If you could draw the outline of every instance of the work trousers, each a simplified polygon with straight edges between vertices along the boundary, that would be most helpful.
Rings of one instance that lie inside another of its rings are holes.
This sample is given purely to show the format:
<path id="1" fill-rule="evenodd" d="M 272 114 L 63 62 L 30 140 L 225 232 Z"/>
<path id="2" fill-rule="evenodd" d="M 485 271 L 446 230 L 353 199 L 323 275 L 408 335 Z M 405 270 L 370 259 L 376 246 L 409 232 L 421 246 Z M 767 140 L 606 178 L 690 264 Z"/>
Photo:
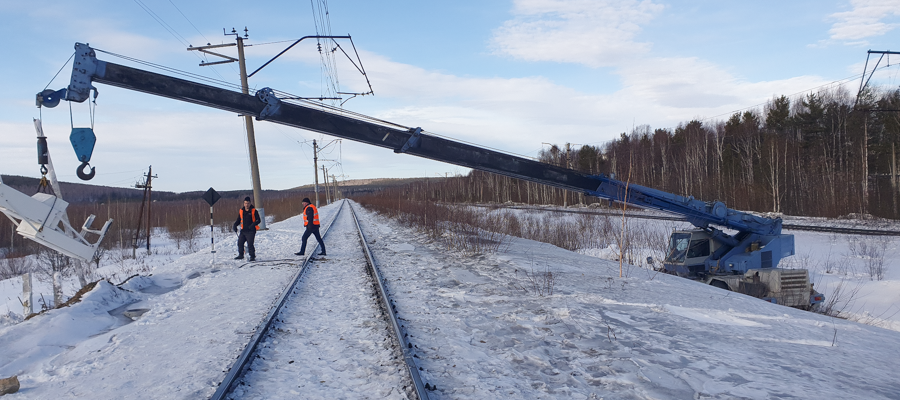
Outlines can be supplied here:
<path id="1" fill-rule="evenodd" d="M 238 253 L 241 258 L 244 254 L 244 245 L 246 242 L 247 246 L 249 255 L 251 258 L 255 258 L 255 251 L 254 242 L 256 230 L 241 230 L 239 234 L 238 241 Z"/>
<path id="2" fill-rule="evenodd" d="M 306 230 L 302 236 L 301 253 L 305 253 L 307 242 L 310 235 L 314 235 L 319 244 L 321 253 L 325 253 L 325 245 L 322 239 L 320 234 L 318 225 L 306 226 Z"/>

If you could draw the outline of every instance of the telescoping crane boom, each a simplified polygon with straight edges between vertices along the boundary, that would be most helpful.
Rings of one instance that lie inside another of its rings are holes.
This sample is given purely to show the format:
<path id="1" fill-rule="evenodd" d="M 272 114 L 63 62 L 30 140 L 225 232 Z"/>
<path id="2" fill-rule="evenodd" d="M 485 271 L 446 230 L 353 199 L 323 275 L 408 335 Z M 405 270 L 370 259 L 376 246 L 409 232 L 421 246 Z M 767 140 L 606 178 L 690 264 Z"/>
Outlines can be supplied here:
<path id="1" fill-rule="evenodd" d="M 683 216 L 698 229 L 674 232 L 670 239 L 668 255 L 663 263 L 667 271 L 684 276 L 707 278 L 712 284 L 727 285 L 734 290 L 760 283 L 758 270 L 775 270 L 781 259 L 795 254 L 793 235 L 782 234 L 782 219 L 766 218 L 728 208 L 720 201 L 708 202 L 623 182 L 606 175 L 592 175 L 481 147 L 427 134 L 420 128 L 409 128 L 342 110 L 288 101 L 277 96 L 275 90 L 264 88 L 251 95 L 104 61 L 97 59 L 95 50 L 86 44 L 77 43 L 70 86 L 55 92 L 45 91 L 37 95 L 37 106 L 54 107 L 61 100 L 80 102 L 87 100 L 95 82 L 170 98 L 241 114 L 255 116 L 257 120 L 272 122 L 391 149 L 396 153 L 403 153 L 552 186 L 633 205 L 639 207 L 659 210 Z M 808 306 L 809 284 L 806 278 L 806 301 Z M 737 231 L 730 235 L 717 227 Z M 739 281 L 725 276 L 741 277 Z M 719 277 L 714 281 L 709 276 Z"/>

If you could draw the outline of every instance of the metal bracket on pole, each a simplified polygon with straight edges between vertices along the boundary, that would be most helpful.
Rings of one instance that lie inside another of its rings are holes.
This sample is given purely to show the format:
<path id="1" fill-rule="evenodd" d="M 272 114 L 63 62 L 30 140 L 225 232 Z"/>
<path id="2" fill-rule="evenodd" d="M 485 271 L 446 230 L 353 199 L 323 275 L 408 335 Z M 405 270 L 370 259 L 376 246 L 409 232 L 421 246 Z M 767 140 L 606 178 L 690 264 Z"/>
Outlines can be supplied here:
<path id="1" fill-rule="evenodd" d="M 281 100 L 277 98 L 273 90 L 267 87 L 259 90 L 255 93 L 258 99 L 266 104 L 265 108 L 260 113 L 256 120 L 261 121 L 277 114 L 280 110 L 281 104 Z"/>
<path id="2" fill-rule="evenodd" d="M 418 127 L 411 130 L 411 135 L 407 142 L 400 148 L 394 150 L 394 153 L 405 153 L 411 148 L 416 148 L 420 147 L 422 127 Z"/>

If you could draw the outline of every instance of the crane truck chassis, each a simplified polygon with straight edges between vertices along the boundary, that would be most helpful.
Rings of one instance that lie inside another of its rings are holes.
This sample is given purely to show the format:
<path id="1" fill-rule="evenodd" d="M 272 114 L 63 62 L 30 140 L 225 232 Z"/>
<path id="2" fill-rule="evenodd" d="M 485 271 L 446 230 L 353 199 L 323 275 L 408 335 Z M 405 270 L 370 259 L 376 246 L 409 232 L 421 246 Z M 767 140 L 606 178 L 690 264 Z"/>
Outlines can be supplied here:
<path id="1" fill-rule="evenodd" d="M 62 100 L 81 103 L 97 92 L 95 82 L 256 117 L 260 121 L 266 121 L 356 141 L 416 156 L 538 183 L 644 208 L 655 209 L 685 217 L 696 229 L 673 232 L 663 264 L 667 272 L 788 306 L 806 308 L 823 301 L 823 296 L 811 289 L 807 270 L 777 268 L 781 259 L 794 255 L 794 236 L 782 233 L 782 218 L 766 218 L 729 208 L 721 201 L 707 202 L 616 180 L 613 176 L 591 175 L 525 158 L 428 134 L 420 128 L 411 128 L 320 104 L 293 100 L 270 88 L 263 88 L 251 95 L 96 59 L 96 51 L 87 44 L 76 43 L 70 84 L 65 89 L 41 91 L 36 97 L 36 106 L 53 108 Z M 736 232 L 728 234 L 719 227 Z"/>

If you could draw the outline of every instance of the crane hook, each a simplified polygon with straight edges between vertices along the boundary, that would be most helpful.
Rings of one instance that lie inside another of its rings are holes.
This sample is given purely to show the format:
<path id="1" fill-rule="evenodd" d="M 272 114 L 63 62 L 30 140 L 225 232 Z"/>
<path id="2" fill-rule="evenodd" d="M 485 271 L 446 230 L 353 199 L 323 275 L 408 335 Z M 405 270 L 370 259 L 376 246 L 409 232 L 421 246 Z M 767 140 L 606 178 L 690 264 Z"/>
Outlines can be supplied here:
<path id="1" fill-rule="evenodd" d="M 79 166 L 76 172 L 77 176 L 82 180 L 91 180 L 95 175 L 95 167 L 91 167 L 86 161 Z M 90 168 L 90 173 L 86 173 L 87 168 Z"/>

